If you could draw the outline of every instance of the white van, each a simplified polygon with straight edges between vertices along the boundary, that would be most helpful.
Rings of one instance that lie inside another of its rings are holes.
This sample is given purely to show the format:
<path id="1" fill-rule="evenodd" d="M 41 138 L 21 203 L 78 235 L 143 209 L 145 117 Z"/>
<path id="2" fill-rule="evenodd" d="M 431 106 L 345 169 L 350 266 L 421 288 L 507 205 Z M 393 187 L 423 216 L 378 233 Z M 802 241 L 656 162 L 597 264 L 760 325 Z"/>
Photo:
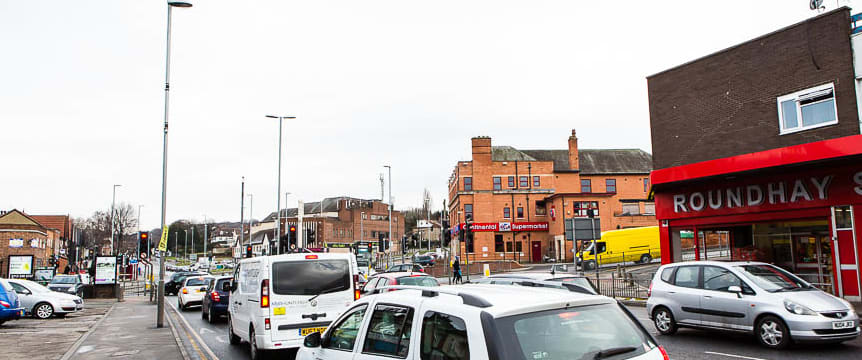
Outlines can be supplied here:
<path id="1" fill-rule="evenodd" d="M 236 268 L 230 285 L 229 308 L 229 338 L 231 344 L 239 344 L 242 340 L 250 343 L 251 359 L 258 359 L 261 350 L 287 349 L 300 347 L 305 336 L 314 332 L 321 332 L 355 300 L 359 298 L 357 261 L 352 253 L 294 253 L 281 255 L 254 257 L 241 260 Z"/>

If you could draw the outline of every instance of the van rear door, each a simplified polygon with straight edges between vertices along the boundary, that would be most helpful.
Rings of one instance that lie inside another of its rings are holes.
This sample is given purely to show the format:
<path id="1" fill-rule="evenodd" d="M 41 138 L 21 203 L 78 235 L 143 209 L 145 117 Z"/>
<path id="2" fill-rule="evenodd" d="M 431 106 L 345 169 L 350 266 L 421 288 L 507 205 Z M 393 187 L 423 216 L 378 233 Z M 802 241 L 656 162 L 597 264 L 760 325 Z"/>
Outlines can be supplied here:
<path id="1" fill-rule="evenodd" d="M 356 272 L 355 263 L 351 264 L 351 259 L 346 256 L 332 257 L 320 254 L 292 260 L 274 261 L 272 265 L 271 290 L 271 333 L 272 341 L 285 341 L 302 339 L 307 334 L 323 330 L 345 310 L 354 300 L 354 276 Z"/>

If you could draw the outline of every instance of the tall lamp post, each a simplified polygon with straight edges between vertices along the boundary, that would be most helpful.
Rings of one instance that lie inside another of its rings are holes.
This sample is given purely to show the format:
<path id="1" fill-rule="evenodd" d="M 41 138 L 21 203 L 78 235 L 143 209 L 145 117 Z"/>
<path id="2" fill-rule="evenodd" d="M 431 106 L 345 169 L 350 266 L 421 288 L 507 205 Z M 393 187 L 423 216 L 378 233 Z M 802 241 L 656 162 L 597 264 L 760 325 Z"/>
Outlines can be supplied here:
<path id="1" fill-rule="evenodd" d="M 282 125 L 283 119 L 297 119 L 293 116 L 284 116 L 266 115 L 267 118 L 279 119 L 278 150 L 278 159 L 277 182 L 277 198 L 276 221 L 276 254 L 280 254 L 281 249 L 280 240 L 281 219 L 280 212 L 281 176 L 282 140 Z"/>
<path id="2" fill-rule="evenodd" d="M 163 233 L 165 231 L 166 201 L 167 163 L 168 129 L 169 110 L 170 56 L 171 24 L 171 16 L 173 7 L 187 8 L 192 7 L 191 3 L 185 2 L 173 1 L 167 3 L 166 54 L 165 88 L 163 142 L 162 192 L 161 203 L 161 228 Z M 160 264 L 157 307 L 157 328 L 164 328 L 164 285 L 165 263 L 165 251 L 161 251 Z"/>
<path id="3" fill-rule="evenodd" d="M 134 257 L 136 258 L 140 258 L 140 253 L 141 249 L 140 242 L 141 233 L 140 228 L 140 221 L 141 207 L 143 207 L 143 205 L 138 205 L 137 229 L 138 227 L 137 232 L 138 233 L 137 240 L 137 245 L 136 247 L 137 251 Z"/>
<path id="4" fill-rule="evenodd" d="M 393 208 L 392 199 L 391 187 L 392 183 L 391 170 L 391 165 L 384 165 L 384 167 L 388 169 L 389 185 L 389 204 L 388 208 L 389 212 L 388 211 L 389 227 L 389 234 L 386 241 L 390 241 L 392 234 L 392 206 Z M 391 265 L 391 258 L 387 257 L 389 259 L 388 264 Z M 385 251 L 385 244 L 384 249 Z"/>
<path id="5" fill-rule="evenodd" d="M 290 237 L 290 233 L 287 229 L 289 228 L 286 225 L 286 232 L 285 230 L 286 236 L 286 240 L 287 242 L 286 247 L 290 248 L 290 241 L 291 241 Z M 285 192 L 285 205 L 286 209 L 288 205 L 288 195 L 292 194 L 290 192 Z M 277 224 L 277 227 L 281 227 L 280 220 Z M 286 218 L 288 213 L 285 213 Z M 286 223 L 287 222 L 287 218 L 284 222 Z"/>
<path id="6" fill-rule="evenodd" d="M 203 255 L 207 260 L 207 264 L 209 264 L 209 259 L 207 255 L 207 241 L 208 243 L 207 229 L 208 225 L 207 224 L 207 220 L 206 215 L 203 215 L 204 225 L 204 237 L 203 242 L 204 250 Z"/>
<path id="7" fill-rule="evenodd" d="M 123 185 L 114 184 L 112 194 L 112 201 L 110 219 L 110 228 L 111 238 L 110 242 L 112 255 L 114 255 L 116 252 L 114 245 L 115 234 L 114 236 L 115 225 L 114 218 L 115 210 L 116 188 Z"/>

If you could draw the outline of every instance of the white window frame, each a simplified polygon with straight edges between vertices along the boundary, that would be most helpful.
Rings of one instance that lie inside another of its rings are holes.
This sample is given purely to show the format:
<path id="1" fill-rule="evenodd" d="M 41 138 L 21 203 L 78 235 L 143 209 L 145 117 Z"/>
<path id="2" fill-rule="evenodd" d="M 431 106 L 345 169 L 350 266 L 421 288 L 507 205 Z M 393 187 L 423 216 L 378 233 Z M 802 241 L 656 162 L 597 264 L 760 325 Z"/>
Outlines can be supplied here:
<path id="1" fill-rule="evenodd" d="M 777 98 L 777 106 L 779 122 L 780 135 L 789 134 L 807 130 L 836 124 L 838 123 L 837 104 L 837 98 L 833 82 L 826 84 L 806 89 L 789 94 L 781 96 Z M 835 119 L 832 121 L 806 126 L 802 125 L 803 121 L 801 108 L 799 105 L 800 98 L 804 99 L 806 95 L 817 92 L 823 91 L 824 90 L 832 90 L 833 110 L 835 114 Z M 781 103 L 789 100 L 794 100 L 796 103 L 796 111 L 798 126 L 787 130 L 784 125 L 783 113 Z"/>

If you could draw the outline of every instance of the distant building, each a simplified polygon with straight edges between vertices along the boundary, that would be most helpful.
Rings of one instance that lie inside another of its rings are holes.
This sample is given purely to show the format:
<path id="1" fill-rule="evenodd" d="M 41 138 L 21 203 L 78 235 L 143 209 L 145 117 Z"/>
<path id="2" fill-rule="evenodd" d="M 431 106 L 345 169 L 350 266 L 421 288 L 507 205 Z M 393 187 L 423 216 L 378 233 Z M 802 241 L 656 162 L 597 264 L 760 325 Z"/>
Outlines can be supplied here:
<path id="1" fill-rule="evenodd" d="M 573 129 L 566 150 L 524 150 L 506 146 L 493 146 L 490 137 L 475 137 L 471 140 L 472 160 L 457 162 L 449 181 L 449 216 L 453 228 L 458 231 L 469 218 L 474 224 L 474 243 L 468 248 L 453 238 L 456 253 L 469 256 L 473 260 L 515 259 L 521 262 L 542 262 L 545 258 L 572 261 L 574 242 L 565 240 L 565 220 L 576 217 L 587 217 L 592 210 L 601 218 L 601 230 L 606 230 L 657 225 L 653 201 L 648 200 L 648 176 L 653 164 L 650 154 L 638 149 L 579 149 L 576 135 Z"/>
<path id="2" fill-rule="evenodd" d="M 32 217 L 18 210 L 0 211 L 0 278 L 9 277 L 9 257 L 13 255 L 33 255 L 33 267 L 43 267 L 49 265 L 48 258 L 53 253 L 52 249 L 53 243 L 59 236 L 57 231 L 49 229 Z"/>

